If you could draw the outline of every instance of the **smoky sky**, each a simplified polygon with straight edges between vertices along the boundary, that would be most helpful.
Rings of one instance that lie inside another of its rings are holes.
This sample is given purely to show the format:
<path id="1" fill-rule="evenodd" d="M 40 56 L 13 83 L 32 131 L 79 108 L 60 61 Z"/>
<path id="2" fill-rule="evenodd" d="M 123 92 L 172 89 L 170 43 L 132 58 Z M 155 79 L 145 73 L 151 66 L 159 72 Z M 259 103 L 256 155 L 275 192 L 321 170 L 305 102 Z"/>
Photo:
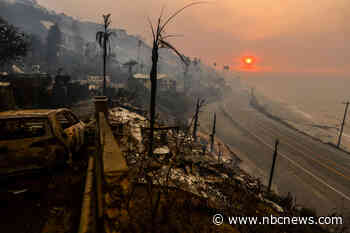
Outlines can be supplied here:
<path id="1" fill-rule="evenodd" d="M 187 9 L 174 20 L 167 28 L 167 33 L 184 35 L 170 40 L 180 51 L 192 57 L 199 57 L 208 64 L 230 65 L 234 71 L 262 74 L 285 73 L 315 75 L 323 75 L 346 76 L 350 74 L 350 11 L 350 0 L 344 0 L 248 0 L 213 0 L 208 3 L 195 6 Z M 150 41 L 151 35 L 147 19 L 148 16 L 154 23 L 164 6 L 166 16 L 183 6 L 192 1 L 178 0 L 161 1 L 157 0 L 37 0 L 44 6 L 77 18 L 98 22 L 102 22 L 102 13 L 112 13 L 113 27 L 126 29 L 130 34 L 140 35 Z M 257 61 L 252 70 L 241 70 L 241 58 L 246 55 L 255 56 Z"/>

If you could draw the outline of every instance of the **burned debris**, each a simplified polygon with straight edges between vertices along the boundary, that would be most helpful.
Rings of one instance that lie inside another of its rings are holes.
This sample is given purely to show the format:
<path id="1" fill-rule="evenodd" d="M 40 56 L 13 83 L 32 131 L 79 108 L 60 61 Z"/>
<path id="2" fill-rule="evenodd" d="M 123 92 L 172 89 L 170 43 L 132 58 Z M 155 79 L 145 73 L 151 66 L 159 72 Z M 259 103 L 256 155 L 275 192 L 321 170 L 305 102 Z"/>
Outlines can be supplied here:
<path id="1" fill-rule="evenodd" d="M 217 106 L 236 83 L 231 85 L 227 78 L 234 66 L 225 65 L 222 72 L 207 65 L 198 57 L 190 58 L 175 48 L 169 39 L 178 35 L 168 34 L 167 27 L 179 14 L 189 7 L 207 3 L 203 1 L 189 3 L 169 16 L 162 12 L 154 25 L 149 19 L 152 40 L 150 46 L 139 36 L 129 35 L 125 29 L 112 29 L 111 14 L 104 14 L 102 24 L 81 21 L 65 15 L 47 11 L 34 0 L 0 1 L 0 204 L 6 207 L 7 216 L 0 218 L 0 228 L 8 232 L 123 232 L 272 232 L 326 232 L 318 226 L 282 226 L 231 225 L 226 222 L 219 227 L 212 223 L 213 214 L 221 213 L 227 216 L 301 216 L 314 213 L 297 205 L 291 194 L 282 197 L 266 187 L 265 183 L 249 174 L 241 168 L 242 157 L 233 146 L 221 140 L 221 115 L 219 111 L 224 105 Z M 1 18 L 12 8 L 27 33 L 22 32 Z M 203 114 L 214 113 L 209 126 L 204 126 Z M 36 17 L 31 21 L 17 12 L 28 12 Z M 19 211 L 24 213 L 18 217 L 19 224 L 15 222 Z M 333 232 L 340 229 L 332 228 Z"/>
<path id="2" fill-rule="evenodd" d="M 109 121 L 129 168 L 126 176 L 127 181 L 122 181 L 109 184 L 105 195 L 107 220 L 105 228 L 112 232 L 116 231 L 129 232 L 130 227 L 135 230 L 145 229 L 152 232 L 161 232 L 169 227 L 178 227 L 182 233 L 189 223 L 182 222 L 182 226 L 172 222 L 172 218 L 181 218 L 177 215 L 183 214 L 179 207 L 186 209 L 195 208 L 204 212 L 188 212 L 185 216 L 192 216 L 204 214 L 203 218 L 209 218 L 208 214 L 219 211 L 228 215 L 245 216 L 270 214 L 296 215 L 298 207 L 291 196 L 281 197 L 267 191 L 266 187 L 260 180 L 249 175 L 239 168 L 240 159 L 230 147 L 217 139 L 212 151 L 208 150 L 202 151 L 202 143 L 210 144 L 210 135 L 199 134 L 197 143 L 192 136 L 192 130 L 182 131 L 177 127 L 155 124 L 154 147 L 151 158 L 148 153 L 148 120 L 143 116 L 120 107 L 109 110 Z M 257 228 L 250 226 L 245 229 L 239 229 L 245 233 Z M 207 228 L 202 232 L 210 232 L 211 226 L 203 223 Z M 164 208 L 175 213 L 170 215 L 164 212 Z M 276 232 L 286 228 L 275 228 Z M 142 217 L 137 213 L 142 210 Z M 320 228 L 316 232 L 323 232 Z"/>

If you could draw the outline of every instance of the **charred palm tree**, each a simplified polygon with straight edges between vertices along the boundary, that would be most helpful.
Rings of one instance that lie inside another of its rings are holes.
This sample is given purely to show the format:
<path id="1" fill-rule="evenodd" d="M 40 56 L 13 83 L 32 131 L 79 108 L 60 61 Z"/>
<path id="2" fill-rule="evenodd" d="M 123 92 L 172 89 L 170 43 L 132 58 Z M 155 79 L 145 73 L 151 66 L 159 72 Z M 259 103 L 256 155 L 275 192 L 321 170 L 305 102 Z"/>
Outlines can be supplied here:
<path id="1" fill-rule="evenodd" d="M 106 14 L 108 15 L 103 15 L 104 25 L 103 24 L 104 30 L 102 31 L 98 31 L 96 34 L 96 40 L 100 46 L 103 50 L 103 95 L 106 95 L 106 62 L 109 51 L 110 53 L 111 47 L 110 49 L 111 36 L 115 35 L 115 31 L 114 33 L 110 28 L 111 20 L 110 18 L 111 14 Z"/>
<path id="2" fill-rule="evenodd" d="M 171 15 L 165 20 L 163 21 L 162 15 L 163 11 L 157 21 L 156 27 L 155 28 L 149 19 L 149 21 L 152 32 L 153 39 L 152 58 L 152 65 L 150 73 L 151 88 L 150 111 L 150 121 L 149 150 L 149 155 L 152 156 L 153 154 L 153 138 L 154 134 L 155 114 L 156 99 L 157 83 L 157 67 L 159 56 L 159 49 L 162 48 L 170 49 L 178 55 L 182 62 L 186 63 L 186 61 L 182 54 L 172 45 L 166 40 L 171 37 L 175 37 L 178 35 L 172 35 L 166 34 L 165 29 L 168 24 L 179 14 L 185 9 L 194 5 L 205 3 L 204 1 L 194 2 L 189 4 L 178 10 Z"/>

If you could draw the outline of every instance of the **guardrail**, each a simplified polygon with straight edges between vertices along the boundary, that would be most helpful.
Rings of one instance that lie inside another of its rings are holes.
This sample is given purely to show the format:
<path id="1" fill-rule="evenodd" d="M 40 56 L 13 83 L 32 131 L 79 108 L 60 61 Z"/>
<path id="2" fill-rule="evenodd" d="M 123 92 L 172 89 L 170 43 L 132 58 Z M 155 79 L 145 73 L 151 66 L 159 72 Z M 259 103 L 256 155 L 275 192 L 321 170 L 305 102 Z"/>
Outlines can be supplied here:
<path id="1" fill-rule="evenodd" d="M 106 205 L 105 207 L 104 199 L 105 195 L 104 186 L 119 181 L 114 179 L 129 170 L 123 155 L 116 141 L 111 128 L 106 117 L 106 111 L 102 108 L 98 108 L 96 115 L 97 118 L 96 125 L 95 144 L 98 149 L 96 154 L 94 156 L 90 156 L 86 176 L 85 187 L 83 195 L 82 207 L 79 230 L 78 233 L 86 233 L 105 232 L 104 225 L 104 220 Z"/>
<path id="2" fill-rule="evenodd" d="M 89 158 L 87 171 L 86 173 L 85 186 L 82 201 L 82 208 L 81 212 L 80 223 L 78 232 L 81 233 L 92 233 L 97 232 L 96 229 L 96 225 L 95 216 L 96 214 L 94 210 L 94 204 L 96 197 L 94 189 L 94 178 L 95 160 L 94 156 L 90 156 Z"/>
<path id="3" fill-rule="evenodd" d="M 88 163 L 88 167 L 86 173 L 85 184 L 83 196 L 82 201 L 82 207 L 79 228 L 78 233 L 91 233 L 104 232 L 102 228 L 101 220 L 103 216 L 103 211 L 100 210 L 103 209 L 103 205 L 101 205 L 102 195 L 102 184 L 103 180 L 102 178 L 101 159 L 101 151 L 98 122 L 98 118 L 95 122 L 95 128 L 94 143 L 97 150 L 93 155 L 89 155 Z"/>

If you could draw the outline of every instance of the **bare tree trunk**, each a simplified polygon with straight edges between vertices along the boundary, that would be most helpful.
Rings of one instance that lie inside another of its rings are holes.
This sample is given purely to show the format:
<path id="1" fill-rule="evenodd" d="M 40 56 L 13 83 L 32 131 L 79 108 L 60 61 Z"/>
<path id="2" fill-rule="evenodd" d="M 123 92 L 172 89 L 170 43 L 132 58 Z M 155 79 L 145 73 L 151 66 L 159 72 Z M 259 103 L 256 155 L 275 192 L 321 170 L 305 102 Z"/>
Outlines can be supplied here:
<path id="1" fill-rule="evenodd" d="M 152 55 L 152 66 L 150 74 L 151 84 L 151 91 L 150 110 L 150 122 L 149 149 L 149 156 L 153 156 L 153 140 L 154 134 L 155 114 L 156 99 L 157 83 L 157 73 L 158 53 L 158 45 L 155 41 L 153 44 Z"/>
<path id="2" fill-rule="evenodd" d="M 200 102 L 199 97 L 197 100 L 196 109 L 194 121 L 193 134 L 194 141 L 197 141 L 197 130 L 198 118 L 200 106 Z"/>

